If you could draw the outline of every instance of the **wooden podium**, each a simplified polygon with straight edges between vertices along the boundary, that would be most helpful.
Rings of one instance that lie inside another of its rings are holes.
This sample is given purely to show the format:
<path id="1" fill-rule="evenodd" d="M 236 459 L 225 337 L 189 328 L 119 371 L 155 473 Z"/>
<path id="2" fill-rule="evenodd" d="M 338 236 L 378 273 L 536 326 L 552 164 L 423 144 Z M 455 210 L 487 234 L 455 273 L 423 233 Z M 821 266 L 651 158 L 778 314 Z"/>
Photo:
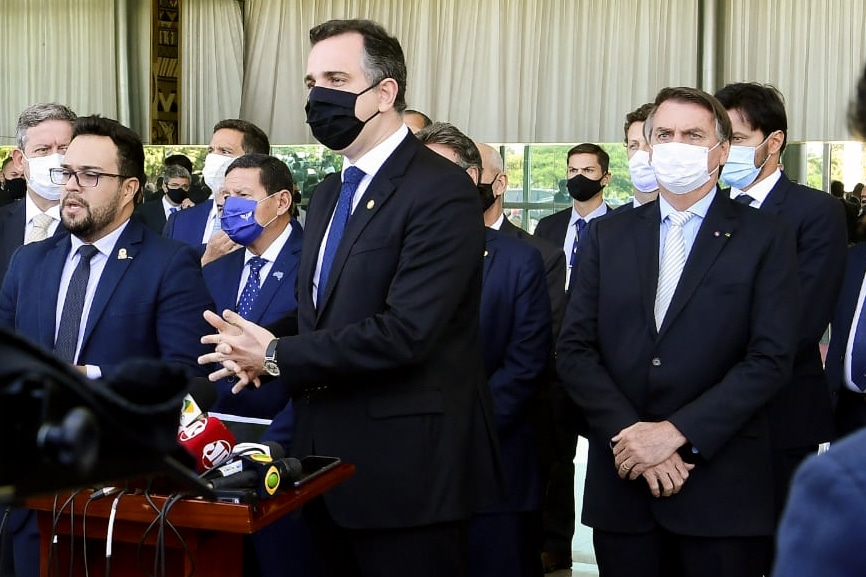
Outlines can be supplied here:
<path id="1" fill-rule="evenodd" d="M 341 464 L 299 488 L 282 492 L 272 499 L 260 500 L 254 505 L 215 502 L 194 498 L 180 500 L 172 506 L 167 517 L 181 535 L 183 543 L 167 527 L 164 533 L 165 566 L 167 576 L 186 577 L 192 573 L 193 565 L 197 576 L 241 577 L 243 561 L 243 535 L 251 534 L 347 479 L 354 473 L 354 465 Z M 82 529 L 86 527 L 87 543 L 87 564 L 91 575 L 105 575 L 105 542 L 108 530 L 108 520 L 115 496 L 89 502 L 86 518 L 81 517 L 92 490 L 80 492 L 60 516 L 56 529 L 57 537 L 52 563 L 58 562 L 62 575 L 85 576 L 85 568 Z M 152 573 L 157 530 L 150 530 L 139 554 L 139 541 L 157 514 L 142 494 L 126 494 L 118 502 L 113 537 L 110 576 L 131 577 Z M 26 500 L 25 507 L 37 510 L 37 520 L 41 535 L 41 576 L 46 577 L 50 574 L 49 564 L 55 496 L 49 495 Z M 167 496 L 150 496 L 157 508 L 161 509 L 167 500 Z M 58 494 L 58 507 L 66 501 L 71 492 Z M 70 507 L 74 507 L 74 526 L 70 525 Z M 70 535 L 74 535 L 74 547 L 70 547 Z"/>

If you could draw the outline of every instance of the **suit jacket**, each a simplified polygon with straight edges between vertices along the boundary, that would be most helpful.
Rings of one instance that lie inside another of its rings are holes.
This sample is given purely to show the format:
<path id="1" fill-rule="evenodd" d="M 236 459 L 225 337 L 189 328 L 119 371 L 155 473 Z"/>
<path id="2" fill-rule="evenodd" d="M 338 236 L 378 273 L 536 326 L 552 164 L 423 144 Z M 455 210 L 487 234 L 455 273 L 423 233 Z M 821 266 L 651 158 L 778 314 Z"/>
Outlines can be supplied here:
<path id="1" fill-rule="evenodd" d="M 291 221 L 292 232 L 273 264 L 266 280 L 261 286 L 260 291 L 248 320 L 258 324 L 267 324 L 278 320 L 297 307 L 295 295 L 298 267 L 303 239 L 303 230 L 296 221 Z M 216 383 L 218 398 L 212 410 L 216 412 L 273 420 L 290 399 L 289 393 L 279 380 L 260 388 L 248 387 L 236 395 L 231 393 L 232 384 L 224 379 Z M 236 311 L 238 289 L 244 266 L 245 250 L 236 250 L 208 264 L 201 270 L 218 312 L 228 309 Z M 279 439 L 286 447 L 290 446 L 291 437 Z"/>
<path id="2" fill-rule="evenodd" d="M 479 323 L 484 227 L 477 189 L 458 166 L 430 151 L 409 133 L 375 175 L 350 218 L 330 269 L 329 283 L 316 308 L 311 297 L 318 254 L 338 198 L 341 180 L 332 177 L 320 183 L 309 206 L 299 270 L 297 318 L 283 324 L 291 330 L 293 323 L 300 334 L 281 338 L 276 351 L 284 382 L 295 392 L 295 455 L 314 453 L 339 456 L 358 467 L 354 477 L 323 496 L 330 513 L 340 526 L 352 528 L 399 528 L 467 518 L 485 501 L 501 496 L 495 433 L 480 346 Z"/>
<path id="3" fill-rule="evenodd" d="M 133 216 L 137 218 L 149 228 L 159 234 L 163 233 L 167 221 L 162 200 L 161 198 L 146 202 L 137 206 Z"/>
<path id="4" fill-rule="evenodd" d="M 535 231 L 536 236 L 547 241 L 557 247 L 562 251 L 571 218 L 573 208 L 570 207 L 543 218 L 539 221 Z M 612 209 L 608 206 L 606 214 L 598 218 L 604 218 L 612 214 Z M 578 263 L 579 253 L 575 258 L 574 268 L 576 269 Z M 567 259 L 563 264 L 566 268 L 570 265 Z M 598 219 L 593 219 L 587 224 L 590 228 L 593 222 Z M 565 287 L 565 279 L 563 278 L 562 286 Z M 587 231 L 585 231 L 583 236 L 587 236 Z M 564 251 L 563 255 L 565 259 Z"/>
<path id="5" fill-rule="evenodd" d="M 542 492 L 537 438 L 531 416 L 530 408 L 541 387 L 551 350 L 551 316 L 543 265 L 539 252 L 527 244 L 493 229 L 488 229 L 484 265 L 481 305 L 481 341 L 487 380 L 493 399 L 494 414 L 507 490 L 508 502 L 494 509 L 498 511 L 527 511 L 540 509 Z"/>
<path id="6" fill-rule="evenodd" d="M 860 431 L 831 446 L 828 452 L 810 457 L 800 468 L 795 477 L 777 537 L 777 551 L 773 573 L 773 577 L 785 577 L 793 575 L 820 575 L 824 577 L 856 577 L 862 575 L 866 560 L 866 552 L 862 537 L 866 529 L 866 495 L 863 490 L 866 480 L 866 453 L 863 449 L 866 438 L 866 431 Z"/>
<path id="7" fill-rule="evenodd" d="M 859 295 L 866 269 L 866 243 L 861 243 L 853 246 L 848 250 L 847 264 L 841 289 L 835 307 L 831 324 L 831 336 L 826 359 L 826 376 L 834 408 L 838 402 L 839 394 L 845 378 L 844 371 L 844 358 L 851 328 L 859 299 Z"/>
<path id="8" fill-rule="evenodd" d="M 203 236 L 208 223 L 208 218 L 213 205 L 213 198 L 207 201 L 176 213 L 170 216 L 163 231 L 163 236 L 185 243 L 197 248 L 200 256 L 205 252 L 206 243 L 202 243 Z"/>
<path id="9" fill-rule="evenodd" d="M 798 266 L 798 281 L 803 304 L 798 346 L 791 381 L 773 402 L 771 409 L 771 422 L 774 445 L 780 448 L 809 447 L 831 440 L 834 435 L 833 414 L 819 344 L 831 319 L 844 274 L 847 246 L 845 215 L 837 200 L 824 192 L 791 182 L 783 172 L 778 181 L 762 204 L 760 210 L 777 216 L 790 227 L 796 237 Z"/>
<path id="10" fill-rule="evenodd" d="M 213 306 L 202 278 L 199 261 L 194 251 L 183 245 L 157 235 L 132 218 L 116 242 L 115 255 L 110 255 L 103 271 L 93 299 L 77 363 L 101 366 L 103 376 L 109 376 L 118 363 L 133 357 L 157 359 L 186 366 L 195 374 L 206 374 L 207 370 L 197 364 L 197 358 L 209 350 L 199 342 L 202 335 L 207 334 L 208 326 L 202 316 L 204 310 Z M 53 350 L 56 322 L 56 308 L 61 274 L 71 245 L 69 232 L 65 232 L 45 241 L 24 245 L 15 253 L 0 292 L 0 323 L 48 350 Z M 123 248 L 129 258 L 119 258 Z"/>
<path id="11" fill-rule="evenodd" d="M 565 310 L 566 301 L 563 289 L 565 285 L 566 267 L 565 255 L 560 246 L 556 246 L 543 238 L 533 235 L 511 223 L 506 216 L 499 230 L 505 235 L 522 240 L 537 249 L 542 256 L 549 297 L 551 305 L 553 329 L 554 336 L 558 336 Z"/>
<path id="12" fill-rule="evenodd" d="M 22 200 L 0 207 L 0 283 L 8 268 L 13 254 L 17 248 L 23 245 L 26 226 L 26 203 Z M 61 222 L 55 230 L 55 236 L 64 232 L 65 230 Z"/>
<path id="13" fill-rule="evenodd" d="M 625 533 L 646 531 L 657 524 L 678 534 L 710 537 L 771 535 L 774 527 L 773 480 L 770 458 L 770 432 L 765 406 L 789 380 L 798 336 L 799 304 L 794 236 L 781 221 L 732 201 L 717 191 L 699 230 L 662 326 L 656 330 L 653 310 L 659 270 L 660 204 L 652 203 L 597 222 L 591 230 L 558 345 L 558 371 L 571 395 L 584 411 L 590 424 L 590 445 L 583 514 L 584 523 L 598 529 Z M 609 440 L 623 429 L 639 421 L 659 422 L 668 419 L 691 443 L 680 450 L 683 457 L 697 463 L 679 495 L 654 500 L 642 478 L 635 481 L 621 480 L 617 476 Z"/>

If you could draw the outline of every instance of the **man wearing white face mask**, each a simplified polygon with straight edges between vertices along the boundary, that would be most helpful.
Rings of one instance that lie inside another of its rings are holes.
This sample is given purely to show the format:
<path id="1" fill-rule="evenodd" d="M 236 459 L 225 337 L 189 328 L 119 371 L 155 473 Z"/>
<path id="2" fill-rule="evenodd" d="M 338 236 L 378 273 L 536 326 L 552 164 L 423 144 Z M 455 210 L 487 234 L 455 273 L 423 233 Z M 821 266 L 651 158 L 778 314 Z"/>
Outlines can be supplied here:
<path id="1" fill-rule="evenodd" d="M 727 193 L 733 199 L 779 217 L 788 224 L 797 237 L 798 278 L 802 299 L 808 306 L 803 308 L 797 354 L 790 383 L 774 401 L 771 410 L 771 427 L 774 450 L 774 469 L 777 483 L 776 496 L 777 513 L 781 514 L 793 473 L 805 457 L 816 452 L 819 444 L 831 440 L 834 434 L 833 412 L 818 345 L 830 321 L 842 281 L 846 259 L 847 238 L 844 208 L 832 197 L 824 192 L 791 182 L 780 168 L 780 158 L 786 143 L 787 119 L 782 96 L 775 87 L 753 83 L 735 83 L 726 86 L 715 94 L 727 111 L 733 127 L 732 148 L 720 178 L 732 187 Z M 838 397 L 841 406 L 863 405 L 864 393 L 846 388 Z"/>
<path id="2" fill-rule="evenodd" d="M 27 184 L 27 191 L 23 202 L 13 203 L 0 209 L 0 281 L 5 273 L 13 252 L 21 245 L 47 238 L 55 233 L 60 223 L 59 199 L 62 187 L 51 183 L 49 169 L 59 167 L 72 136 L 73 124 L 77 118 L 74 112 L 65 106 L 54 103 L 34 104 L 24 110 L 19 117 L 17 129 L 17 148 L 13 150 L 13 163 L 16 169 L 23 174 Z"/>
<path id="3" fill-rule="evenodd" d="M 616 208 L 617 212 L 631 209 L 656 200 L 658 193 L 658 186 L 653 169 L 649 164 L 649 145 L 643 133 L 645 122 L 653 107 L 653 103 L 646 103 L 626 115 L 626 120 L 624 126 L 625 143 L 633 192 L 633 201 Z"/>
<path id="4" fill-rule="evenodd" d="M 226 169 L 236 157 L 251 153 L 269 154 L 270 148 L 268 137 L 260 128 L 249 122 L 238 119 L 225 119 L 215 125 L 202 173 L 205 184 L 211 189 L 211 195 L 208 200 L 189 209 L 176 213 L 168 219 L 163 235 L 201 248 L 202 265 L 241 247 L 220 230 L 219 220 L 223 199 L 220 195 L 224 182 Z"/>
<path id="5" fill-rule="evenodd" d="M 659 185 L 659 200 L 597 222 L 589 233 L 557 348 L 558 372 L 589 423 L 589 455 L 582 521 L 593 528 L 594 549 L 601 573 L 610 577 L 657 577 L 673 575 L 712 577 L 759 577 L 764 574 L 768 542 L 775 528 L 774 489 L 767 404 L 789 381 L 797 343 L 800 304 L 793 233 L 781 220 L 739 204 L 717 191 L 718 174 L 727 158 L 732 131 L 728 113 L 713 96 L 693 88 L 665 88 L 657 96 L 644 129 L 651 148 L 649 159 Z"/>

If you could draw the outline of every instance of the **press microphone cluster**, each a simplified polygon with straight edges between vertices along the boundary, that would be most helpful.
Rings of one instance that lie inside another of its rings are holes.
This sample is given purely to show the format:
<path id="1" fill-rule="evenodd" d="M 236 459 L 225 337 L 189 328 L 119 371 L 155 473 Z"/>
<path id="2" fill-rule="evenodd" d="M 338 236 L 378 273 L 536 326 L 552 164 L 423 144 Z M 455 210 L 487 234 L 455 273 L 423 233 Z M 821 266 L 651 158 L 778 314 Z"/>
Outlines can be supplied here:
<path id="1" fill-rule="evenodd" d="M 197 471 L 203 473 L 224 463 L 230 459 L 235 442 L 234 436 L 218 418 L 207 416 L 207 411 L 216 401 L 216 390 L 213 384 L 202 378 L 196 378 L 192 384 L 190 393 L 185 396 L 180 416 L 180 426 L 177 437 L 178 443 L 193 457 Z"/>
<path id="2" fill-rule="evenodd" d="M 300 462 L 294 458 L 276 458 L 263 454 L 251 454 L 242 456 L 238 461 L 224 466 L 221 474 L 215 475 L 208 481 L 209 486 L 217 491 L 228 489 L 254 489 L 259 498 L 265 498 L 273 497 L 284 483 L 291 484 L 301 476 L 302 468 Z"/>

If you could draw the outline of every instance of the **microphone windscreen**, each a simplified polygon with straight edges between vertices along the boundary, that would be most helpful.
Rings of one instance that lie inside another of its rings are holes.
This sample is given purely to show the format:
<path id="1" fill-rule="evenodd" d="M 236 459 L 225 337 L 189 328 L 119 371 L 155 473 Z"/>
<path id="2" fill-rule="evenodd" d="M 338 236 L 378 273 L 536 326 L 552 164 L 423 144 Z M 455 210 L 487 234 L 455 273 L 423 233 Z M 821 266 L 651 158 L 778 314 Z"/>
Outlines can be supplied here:
<path id="1" fill-rule="evenodd" d="M 188 426 L 182 428 L 178 434 L 178 442 L 195 460 L 197 470 L 202 473 L 220 465 L 230 458 L 232 449 L 235 443 L 235 438 L 225 425 L 218 419 L 214 417 L 206 417 L 192 423 Z"/>
<path id="2" fill-rule="evenodd" d="M 209 412 L 216 403 L 218 396 L 217 389 L 214 383 L 210 382 L 206 377 L 194 377 L 190 382 L 189 393 L 204 414 Z"/>

